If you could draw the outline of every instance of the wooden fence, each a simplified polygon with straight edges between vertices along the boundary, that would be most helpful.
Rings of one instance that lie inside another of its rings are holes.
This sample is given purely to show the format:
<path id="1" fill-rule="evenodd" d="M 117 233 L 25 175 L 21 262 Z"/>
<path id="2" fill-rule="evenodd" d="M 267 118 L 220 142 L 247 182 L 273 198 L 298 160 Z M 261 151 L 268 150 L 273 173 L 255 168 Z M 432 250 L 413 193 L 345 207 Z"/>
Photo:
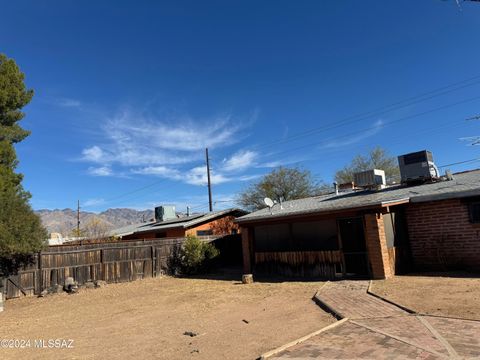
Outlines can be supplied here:
<path id="1" fill-rule="evenodd" d="M 280 274 L 288 276 L 309 277 L 318 277 L 330 279 L 335 279 L 338 274 L 344 274 L 344 263 L 341 251 L 294 251 L 272 252 L 255 252 L 255 270 L 261 272 L 272 274 Z"/>
<path id="2" fill-rule="evenodd" d="M 15 275 L 11 276 L 4 280 L 6 299 L 39 294 L 45 289 L 58 285 L 63 285 L 66 277 L 73 277 L 80 285 L 97 280 L 102 280 L 108 283 L 126 282 L 144 278 L 159 276 L 168 270 L 170 257 L 178 246 L 184 242 L 185 238 L 171 238 L 137 241 L 120 241 L 116 242 L 81 245 L 69 245 L 51 246 L 46 250 L 34 255 L 32 264 L 22 269 Z"/>

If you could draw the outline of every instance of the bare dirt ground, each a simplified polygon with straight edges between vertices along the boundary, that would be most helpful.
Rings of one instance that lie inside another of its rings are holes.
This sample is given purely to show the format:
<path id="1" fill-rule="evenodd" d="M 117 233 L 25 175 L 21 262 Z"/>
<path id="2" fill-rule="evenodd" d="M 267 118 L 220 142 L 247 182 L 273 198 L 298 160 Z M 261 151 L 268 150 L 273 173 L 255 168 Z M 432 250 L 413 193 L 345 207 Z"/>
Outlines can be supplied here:
<path id="1" fill-rule="evenodd" d="M 254 359 L 263 353 L 332 323 L 334 319 L 319 308 L 311 299 L 323 283 L 319 282 L 259 282 L 249 285 L 243 285 L 237 281 L 225 280 L 184 279 L 165 277 L 120 284 L 112 284 L 100 289 L 83 290 L 73 295 L 61 294 L 40 298 L 26 298 L 7 301 L 5 311 L 0 314 L 0 339 L 16 339 L 31 340 L 31 349 L 0 349 L 1 359 L 190 359 Z M 74 339 L 73 349 L 33 349 L 35 339 Z M 193 338 L 182 334 L 186 331 L 200 333 Z"/>
<path id="2" fill-rule="evenodd" d="M 461 273 L 441 273 L 437 274 L 397 276 L 391 279 L 374 281 L 372 288 L 372 292 L 413 310 L 422 313 L 472 319 L 480 320 L 480 277 L 471 277 L 472 275 Z"/>

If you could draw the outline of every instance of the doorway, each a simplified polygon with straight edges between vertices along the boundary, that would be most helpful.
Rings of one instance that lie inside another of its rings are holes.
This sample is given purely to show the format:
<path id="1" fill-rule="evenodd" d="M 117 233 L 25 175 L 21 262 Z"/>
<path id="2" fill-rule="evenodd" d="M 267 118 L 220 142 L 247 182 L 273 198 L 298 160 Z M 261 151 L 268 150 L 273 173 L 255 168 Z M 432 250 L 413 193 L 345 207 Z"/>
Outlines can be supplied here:
<path id="1" fill-rule="evenodd" d="M 369 277 L 369 272 L 368 261 L 365 237 L 364 226 L 362 217 L 355 217 L 351 218 L 346 218 L 337 220 L 339 232 L 341 248 L 344 257 L 345 275 L 349 277 Z"/>

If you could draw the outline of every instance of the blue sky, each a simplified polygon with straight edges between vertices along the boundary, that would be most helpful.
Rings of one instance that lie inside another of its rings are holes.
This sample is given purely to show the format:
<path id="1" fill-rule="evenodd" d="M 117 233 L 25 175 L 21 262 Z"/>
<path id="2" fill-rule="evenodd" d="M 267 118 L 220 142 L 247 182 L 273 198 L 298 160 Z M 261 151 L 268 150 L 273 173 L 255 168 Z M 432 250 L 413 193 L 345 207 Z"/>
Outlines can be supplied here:
<path id="1" fill-rule="evenodd" d="M 301 166 L 312 171 L 316 178 L 331 183 L 334 172 L 348 163 L 353 156 L 380 145 L 394 155 L 425 149 L 431 150 L 438 166 L 480 157 L 479 149 L 461 138 L 480 135 L 480 122 L 464 120 L 480 113 L 480 4 L 464 2 L 460 11 L 454 1 L 428 0 L 266 1 L 0 1 L 0 51 L 15 59 L 26 75 L 27 85 L 35 90 L 35 98 L 25 109 L 27 115 L 21 124 L 33 134 L 16 147 L 20 160 L 19 171 L 25 174 L 24 186 L 31 192 L 34 209 L 75 207 L 78 198 L 84 210 L 99 211 L 112 207 L 152 208 L 160 204 L 175 204 L 181 212 L 188 204 L 198 211 L 208 210 L 204 150 L 208 145 L 211 158 L 215 209 L 232 206 L 237 193 L 277 165 Z M 479 167 L 479 161 L 450 167 L 454 172 Z"/>

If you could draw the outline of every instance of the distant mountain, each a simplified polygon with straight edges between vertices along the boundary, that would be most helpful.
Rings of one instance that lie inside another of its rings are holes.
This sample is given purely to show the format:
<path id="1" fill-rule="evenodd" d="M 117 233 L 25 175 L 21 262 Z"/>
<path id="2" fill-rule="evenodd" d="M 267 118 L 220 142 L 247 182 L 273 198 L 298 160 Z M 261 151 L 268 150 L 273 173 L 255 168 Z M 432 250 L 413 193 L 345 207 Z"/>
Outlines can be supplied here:
<path id="1" fill-rule="evenodd" d="M 154 218 L 154 210 L 145 210 L 141 211 L 125 208 L 117 208 L 115 209 L 109 209 L 103 212 L 96 214 L 96 213 L 80 211 L 80 227 L 89 223 L 94 219 L 98 219 L 102 221 L 109 230 L 141 222 L 150 220 Z M 69 209 L 60 210 L 60 209 L 51 210 L 43 209 L 35 212 L 40 216 L 43 224 L 49 233 L 55 232 L 60 233 L 64 236 L 71 234 L 72 230 L 76 228 L 77 224 L 77 214 L 75 210 Z"/>

